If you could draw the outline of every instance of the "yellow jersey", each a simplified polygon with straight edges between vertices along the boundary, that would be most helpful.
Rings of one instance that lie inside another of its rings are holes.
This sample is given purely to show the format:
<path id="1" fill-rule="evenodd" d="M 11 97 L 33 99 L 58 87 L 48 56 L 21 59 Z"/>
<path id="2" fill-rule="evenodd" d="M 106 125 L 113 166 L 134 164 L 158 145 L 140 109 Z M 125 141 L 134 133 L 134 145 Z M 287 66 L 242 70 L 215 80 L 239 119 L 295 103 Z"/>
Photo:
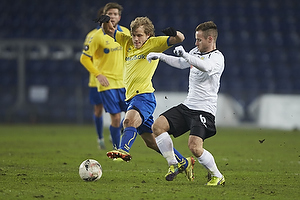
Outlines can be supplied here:
<path id="1" fill-rule="evenodd" d="M 122 46 L 118 43 L 110 36 L 104 33 L 101 27 L 100 29 L 95 32 L 90 39 L 86 44 L 82 53 L 93 59 L 93 64 L 101 74 L 105 76 L 110 83 L 108 87 L 102 86 L 97 79 L 96 81 L 97 87 L 99 92 L 107 90 L 114 89 L 124 88 L 123 76 L 124 60 L 124 55 Z M 117 29 L 126 35 L 130 35 L 130 31 L 126 28 L 118 25 Z M 94 75 L 95 78 L 95 74 Z"/>
<path id="2" fill-rule="evenodd" d="M 150 64 L 145 57 L 151 52 L 162 52 L 166 50 L 170 47 L 168 44 L 169 36 L 165 36 L 151 37 L 145 42 L 141 48 L 137 49 L 133 46 L 132 37 L 129 35 L 124 34 L 116 30 L 115 35 L 116 41 L 124 48 L 125 54 L 124 79 L 123 77 L 126 91 L 126 101 L 129 100 L 138 94 L 147 93 L 153 93 L 155 90 L 152 84 L 152 78 L 157 67 L 159 60 L 152 60 Z"/>

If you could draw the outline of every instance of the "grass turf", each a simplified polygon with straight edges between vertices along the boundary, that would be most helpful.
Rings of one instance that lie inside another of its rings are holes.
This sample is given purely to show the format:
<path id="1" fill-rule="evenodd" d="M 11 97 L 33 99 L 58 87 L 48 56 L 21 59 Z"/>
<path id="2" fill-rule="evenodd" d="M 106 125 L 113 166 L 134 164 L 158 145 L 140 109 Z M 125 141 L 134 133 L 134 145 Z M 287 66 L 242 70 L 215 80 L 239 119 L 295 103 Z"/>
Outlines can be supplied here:
<path id="1" fill-rule="evenodd" d="M 174 181 L 168 182 L 163 178 L 168 168 L 166 160 L 154 151 L 146 147 L 139 136 L 135 142 L 130 152 L 133 158 L 129 163 L 112 161 L 106 157 L 106 151 L 98 151 L 96 135 L 93 125 L 0 125 L 0 199 L 117 199 L 198 199 L 202 200 L 241 199 L 299 199 L 300 191 L 299 171 L 300 167 L 300 131 L 288 131 L 242 128 L 218 128 L 217 135 L 205 141 L 205 148 L 213 154 L 220 170 L 225 176 L 227 185 L 218 187 L 206 187 L 206 171 L 197 161 L 195 165 L 195 181 L 189 183 L 183 174 L 179 174 Z M 103 176 L 97 182 L 83 182 L 78 175 L 78 168 L 81 162 L 88 158 L 92 158 L 99 161 L 103 169 Z M 175 146 L 184 156 L 192 156 L 187 147 L 188 134 L 173 140 Z M 104 133 L 108 150 L 112 146 L 109 142 L 108 131 L 106 128 Z"/>

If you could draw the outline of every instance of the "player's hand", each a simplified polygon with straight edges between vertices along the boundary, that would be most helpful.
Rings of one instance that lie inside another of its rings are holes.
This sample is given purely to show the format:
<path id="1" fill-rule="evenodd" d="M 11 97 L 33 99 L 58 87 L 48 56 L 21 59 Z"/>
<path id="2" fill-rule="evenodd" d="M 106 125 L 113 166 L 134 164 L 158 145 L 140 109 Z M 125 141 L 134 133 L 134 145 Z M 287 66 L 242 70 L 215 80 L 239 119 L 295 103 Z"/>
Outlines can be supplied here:
<path id="1" fill-rule="evenodd" d="M 109 86 L 109 82 L 105 76 L 101 74 L 96 77 L 98 81 L 99 81 L 102 86 L 108 87 Z"/>
<path id="2" fill-rule="evenodd" d="M 148 54 L 147 57 L 148 62 L 151 63 L 152 60 L 155 60 L 160 59 L 161 53 L 154 53 L 152 52 Z"/>
<path id="3" fill-rule="evenodd" d="M 101 15 L 101 16 L 93 21 L 98 22 L 101 24 L 105 22 L 109 22 L 110 18 L 108 15 Z"/>
<path id="4" fill-rule="evenodd" d="M 176 47 L 173 52 L 174 52 L 175 55 L 179 56 L 183 56 L 186 52 L 184 48 L 182 47 L 184 46 L 179 45 L 181 46 Z"/>
<path id="5" fill-rule="evenodd" d="M 173 27 L 169 27 L 167 28 L 162 30 L 163 33 L 167 36 L 173 36 L 173 37 L 177 36 L 177 32 Z"/>

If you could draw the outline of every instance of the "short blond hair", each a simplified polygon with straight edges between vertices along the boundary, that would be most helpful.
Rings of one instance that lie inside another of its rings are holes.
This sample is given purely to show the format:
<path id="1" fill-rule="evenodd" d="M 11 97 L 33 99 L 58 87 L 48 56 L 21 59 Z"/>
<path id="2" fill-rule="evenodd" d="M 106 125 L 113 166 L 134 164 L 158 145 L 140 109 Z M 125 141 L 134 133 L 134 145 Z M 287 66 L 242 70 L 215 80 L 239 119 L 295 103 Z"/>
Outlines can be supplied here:
<path id="1" fill-rule="evenodd" d="M 154 33 L 155 29 L 154 26 L 151 20 L 147 17 L 137 17 L 136 19 L 131 22 L 130 27 L 131 33 L 137 29 L 138 28 L 142 26 L 143 26 L 145 34 L 150 35 L 150 37 L 153 36 L 155 36 L 155 31 Z"/>

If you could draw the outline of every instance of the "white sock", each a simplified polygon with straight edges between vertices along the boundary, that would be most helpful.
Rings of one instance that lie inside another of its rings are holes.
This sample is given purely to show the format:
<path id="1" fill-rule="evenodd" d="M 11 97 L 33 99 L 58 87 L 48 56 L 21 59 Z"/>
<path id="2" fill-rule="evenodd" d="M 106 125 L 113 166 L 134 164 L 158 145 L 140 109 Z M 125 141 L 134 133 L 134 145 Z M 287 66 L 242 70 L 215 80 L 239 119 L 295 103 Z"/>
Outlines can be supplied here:
<path id="1" fill-rule="evenodd" d="M 218 169 L 213 156 L 211 153 L 204 149 L 204 150 L 203 154 L 199 157 L 197 158 L 200 164 L 204 166 L 211 174 L 213 176 L 215 176 L 219 178 L 222 178 L 223 176 Z"/>
<path id="2" fill-rule="evenodd" d="M 172 140 L 170 136 L 167 132 L 165 132 L 155 138 L 157 145 L 160 151 L 163 156 L 167 161 L 169 165 L 170 167 L 170 165 L 178 163 L 178 161 L 176 160 L 173 148 L 173 144 Z"/>

